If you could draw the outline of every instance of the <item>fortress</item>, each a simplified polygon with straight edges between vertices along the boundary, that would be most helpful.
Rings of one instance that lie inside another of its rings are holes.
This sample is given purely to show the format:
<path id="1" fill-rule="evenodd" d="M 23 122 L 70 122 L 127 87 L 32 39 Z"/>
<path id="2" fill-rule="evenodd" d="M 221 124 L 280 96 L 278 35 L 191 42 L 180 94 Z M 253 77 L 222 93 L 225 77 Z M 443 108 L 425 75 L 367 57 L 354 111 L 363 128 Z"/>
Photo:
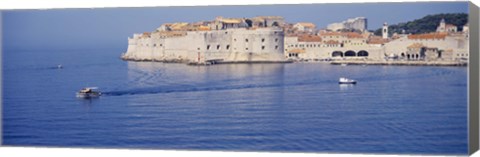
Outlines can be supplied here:
<path id="1" fill-rule="evenodd" d="M 128 51 L 121 57 L 126 60 L 177 62 L 200 63 L 214 62 L 221 63 L 248 62 L 286 62 L 283 52 L 284 33 L 280 25 L 284 25 L 284 21 L 282 17 L 256 17 L 251 19 L 239 18 L 229 18 L 217 17 L 214 21 L 191 23 L 182 23 L 164 24 L 152 33 L 134 34 L 133 38 L 128 38 Z"/>
<path id="2" fill-rule="evenodd" d="M 431 62 L 450 63 L 466 63 L 469 54 L 468 49 L 469 44 L 468 25 L 463 26 L 463 31 L 458 31 L 456 26 L 447 23 L 442 19 L 439 23 L 436 32 L 421 34 L 388 34 L 388 26 L 385 22 L 382 31 L 382 36 L 376 36 L 372 33 L 364 30 L 367 24 L 366 18 L 354 18 L 361 21 L 360 31 L 344 31 L 316 30 L 315 23 L 301 22 L 294 24 L 286 23 L 283 17 L 275 16 L 260 16 L 251 18 L 228 18 L 218 17 L 212 21 L 204 21 L 193 23 L 167 23 L 162 25 L 154 31 L 135 35 L 128 39 L 128 50 L 121 56 L 125 60 L 171 62 L 181 62 L 197 64 L 224 63 L 288 62 L 297 61 L 341 61 L 345 62 L 366 61 L 376 62 L 391 61 L 402 61 L 402 63 L 427 63 Z"/>

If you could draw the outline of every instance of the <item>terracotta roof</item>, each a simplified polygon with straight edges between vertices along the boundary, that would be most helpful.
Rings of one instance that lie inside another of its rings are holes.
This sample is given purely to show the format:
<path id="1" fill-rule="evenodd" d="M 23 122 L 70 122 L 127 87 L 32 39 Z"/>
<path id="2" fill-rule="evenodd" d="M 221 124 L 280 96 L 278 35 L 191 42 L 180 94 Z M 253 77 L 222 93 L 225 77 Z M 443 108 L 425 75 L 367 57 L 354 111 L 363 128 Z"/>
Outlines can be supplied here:
<path id="1" fill-rule="evenodd" d="M 220 20 L 221 22 L 228 23 L 233 23 L 237 24 L 242 22 L 242 19 L 227 18 L 224 18 Z"/>
<path id="2" fill-rule="evenodd" d="M 174 30 L 180 30 L 184 27 L 190 24 L 182 22 L 180 23 L 175 23 L 170 26 L 171 29 Z"/>
<path id="3" fill-rule="evenodd" d="M 144 32 L 141 37 L 147 38 L 145 37 L 150 37 L 151 33 L 149 32 Z"/>
<path id="4" fill-rule="evenodd" d="M 210 27 L 206 26 L 199 26 L 198 29 L 200 31 L 209 31 L 210 29 Z"/>
<path id="5" fill-rule="evenodd" d="M 300 22 L 296 24 L 301 25 L 305 27 L 312 28 L 316 27 L 316 25 L 312 23 L 304 22 Z"/>
<path id="6" fill-rule="evenodd" d="M 341 36 L 342 34 L 343 33 L 335 32 L 324 32 L 319 34 L 321 35 L 319 36 Z"/>
<path id="7" fill-rule="evenodd" d="M 312 35 L 300 35 L 302 36 L 298 36 L 298 41 L 301 42 L 321 42 L 322 40 L 320 36 Z"/>
<path id="8" fill-rule="evenodd" d="M 446 24 L 445 26 L 446 28 L 453 27 L 457 27 L 455 25 L 451 24 Z"/>
<path id="9" fill-rule="evenodd" d="M 293 50 L 289 50 L 288 53 L 305 53 L 305 50 L 301 49 L 291 49 Z"/>
<path id="10" fill-rule="evenodd" d="M 406 48 L 420 48 L 424 47 L 424 45 L 420 43 L 414 43 L 410 45 Z"/>
<path id="11" fill-rule="evenodd" d="M 408 35 L 408 39 L 446 39 L 444 38 L 448 35 L 445 33 L 429 33 L 427 34 L 420 34 L 412 35 Z"/>
<path id="12" fill-rule="evenodd" d="M 338 44 L 341 42 L 334 40 L 329 40 L 324 42 L 326 44 Z"/>
<path id="13" fill-rule="evenodd" d="M 378 36 L 372 36 L 367 40 L 367 44 L 383 44 L 388 42 L 388 39 L 383 39 L 382 37 Z"/>
<path id="14" fill-rule="evenodd" d="M 346 36 L 348 37 L 346 38 L 364 38 L 363 35 L 355 32 L 344 32 L 346 33 L 342 33 Z"/>

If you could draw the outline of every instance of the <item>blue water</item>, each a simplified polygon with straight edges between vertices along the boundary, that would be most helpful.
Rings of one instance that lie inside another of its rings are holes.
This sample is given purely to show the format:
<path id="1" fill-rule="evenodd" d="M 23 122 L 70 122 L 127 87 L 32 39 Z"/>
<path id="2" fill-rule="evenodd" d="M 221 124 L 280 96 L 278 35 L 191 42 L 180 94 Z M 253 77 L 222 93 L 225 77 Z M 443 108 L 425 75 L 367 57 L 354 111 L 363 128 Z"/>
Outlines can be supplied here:
<path id="1" fill-rule="evenodd" d="M 467 154 L 467 67 L 374 66 L 341 66 L 321 63 L 265 64 L 237 64 L 206 66 L 188 66 L 183 64 L 140 62 L 128 62 L 120 60 L 118 51 L 5 51 L 3 57 L 3 145 L 32 146 L 162 149 L 306 152 L 373 153 L 429 154 Z M 84 100 L 75 97 L 75 92 L 84 86 L 98 86 L 106 94 L 98 99 Z M 358 80 L 358 84 L 354 86 L 339 86 L 336 81 L 343 76 Z M 64 69 L 56 69 L 57 64 L 62 64 Z"/>

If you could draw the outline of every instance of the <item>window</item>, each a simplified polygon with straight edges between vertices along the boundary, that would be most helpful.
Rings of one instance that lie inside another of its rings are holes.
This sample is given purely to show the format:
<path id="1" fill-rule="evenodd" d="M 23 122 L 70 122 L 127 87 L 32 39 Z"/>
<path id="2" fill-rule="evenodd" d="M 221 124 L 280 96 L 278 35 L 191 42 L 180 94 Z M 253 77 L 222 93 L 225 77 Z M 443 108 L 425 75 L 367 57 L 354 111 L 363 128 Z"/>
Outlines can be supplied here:
<path id="1" fill-rule="evenodd" d="M 220 45 L 217 45 L 217 50 L 221 49 L 220 48 Z"/>
<path id="2" fill-rule="evenodd" d="M 276 44 L 275 49 L 278 49 L 278 45 L 277 46 Z"/>
<path id="3" fill-rule="evenodd" d="M 260 47 L 262 48 L 263 51 L 265 48 L 265 46 Z"/>
<path id="4" fill-rule="evenodd" d="M 248 42 L 248 39 L 245 39 L 245 42 Z"/>
<path id="5" fill-rule="evenodd" d="M 263 38 L 260 40 L 263 42 L 266 40 Z"/>
<path id="6" fill-rule="evenodd" d="M 160 44 L 160 48 L 162 45 L 163 44 Z"/>
<path id="7" fill-rule="evenodd" d="M 200 48 L 197 48 L 197 50 L 200 50 Z"/>
<path id="8" fill-rule="evenodd" d="M 245 48 L 245 50 L 248 50 L 248 48 Z"/>
<path id="9" fill-rule="evenodd" d="M 156 47 L 156 44 L 152 45 L 155 47 Z"/>
<path id="10" fill-rule="evenodd" d="M 275 42 L 278 42 L 278 38 L 275 38 Z"/>
<path id="11" fill-rule="evenodd" d="M 234 38 L 234 41 L 236 41 L 236 38 Z"/>
<path id="12" fill-rule="evenodd" d="M 210 48 L 210 45 L 207 45 L 207 50 L 211 49 Z"/>
<path id="13" fill-rule="evenodd" d="M 225 34 L 228 34 L 228 32 L 225 32 Z"/>
<path id="14" fill-rule="evenodd" d="M 230 45 L 227 45 L 226 48 L 228 51 L 230 47 Z"/>

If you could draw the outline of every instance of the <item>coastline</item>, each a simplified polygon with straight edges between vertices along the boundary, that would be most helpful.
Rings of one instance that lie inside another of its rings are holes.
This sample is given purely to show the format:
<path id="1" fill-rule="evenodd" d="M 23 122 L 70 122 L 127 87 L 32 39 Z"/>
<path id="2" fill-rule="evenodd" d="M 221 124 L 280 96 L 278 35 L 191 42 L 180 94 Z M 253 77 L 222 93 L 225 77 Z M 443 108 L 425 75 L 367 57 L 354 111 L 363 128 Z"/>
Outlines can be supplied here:
<path id="1" fill-rule="evenodd" d="M 378 65 L 401 66 L 468 66 L 468 62 L 456 61 L 391 61 L 386 61 L 362 60 L 337 60 L 333 61 L 315 61 L 321 63 L 325 63 L 335 65 L 340 65 L 344 64 L 349 65 Z M 178 59 L 163 60 L 153 59 L 138 59 L 123 57 L 122 55 L 121 59 L 125 61 L 142 62 L 150 62 L 173 63 L 181 63 L 194 66 L 205 66 L 219 64 L 283 64 L 288 63 L 307 62 L 305 61 L 296 61 L 292 60 L 276 61 L 226 61 L 204 62 L 192 62 L 188 60 Z"/>
<path id="2" fill-rule="evenodd" d="M 330 62 L 331 64 L 338 65 L 344 64 L 357 65 L 385 65 L 404 66 L 468 66 L 468 62 L 456 61 L 383 61 L 363 60 L 343 60 L 339 61 L 334 61 Z"/>

